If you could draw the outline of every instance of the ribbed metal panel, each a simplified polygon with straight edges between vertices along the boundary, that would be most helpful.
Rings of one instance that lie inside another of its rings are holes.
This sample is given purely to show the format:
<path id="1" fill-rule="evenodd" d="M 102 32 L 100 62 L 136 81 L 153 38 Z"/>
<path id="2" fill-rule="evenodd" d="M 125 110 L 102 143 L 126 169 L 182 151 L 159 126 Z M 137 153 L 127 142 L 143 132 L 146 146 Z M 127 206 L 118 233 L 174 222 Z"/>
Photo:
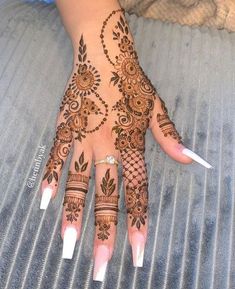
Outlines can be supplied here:
<path id="1" fill-rule="evenodd" d="M 149 214 L 150 224 L 143 268 L 133 268 L 131 248 L 128 242 L 126 230 L 126 218 L 123 191 L 120 186 L 120 211 L 116 247 L 103 284 L 92 281 L 93 263 L 92 259 L 94 226 L 94 177 L 91 182 L 83 220 L 83 232 L 72 260 L 62 260 L 62 240 L 60 236 L 62 205 L 69 159 L 63 172 L 58 195 L 45 212 L 39 209 L 40 198 L 39 187 L 43 169 L 54 137 L 56 117 L 66 83 L 72 68 L 72 46 L 61 23 L 58 13 L 54 5 L 47 5 L 39 3 L 29 4 L 11 0 L 0 0 L 0 201 L 0 289 L 68 289 L 72 288 L 141 289 L 235 289 L 235 245 L 234 204 L 235 128 L 234 124 L 235 106 L 235 35 L 227 32 L 203 28 L 190 28 L 136 17 L 132 16 L 128 18 L 134 35 L 141 64 L 164 100 L 186 146 L 207 159 L 215 168 L 209 171 L 196 164 L 185 166 L 178 164 L 162 152 L 148 132 L 146 156 L 149 175 Z M 27 181 L 32 174 L 40 145 L 46 146 L 43 162 L 33 188 L 27 187 Z"/>

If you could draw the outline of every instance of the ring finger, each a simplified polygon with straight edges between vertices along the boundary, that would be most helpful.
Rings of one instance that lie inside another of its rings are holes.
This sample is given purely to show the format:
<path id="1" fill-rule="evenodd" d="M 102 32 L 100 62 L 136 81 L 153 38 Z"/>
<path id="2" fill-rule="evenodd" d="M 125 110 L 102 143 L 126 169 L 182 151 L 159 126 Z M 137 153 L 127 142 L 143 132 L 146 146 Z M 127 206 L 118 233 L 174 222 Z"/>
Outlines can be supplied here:
<path id="1" fill-rule="evenodd" d="M 102 155 L 102 157 L 97 157 L 96 160 L 101 160 L 96 166 L 96 184 L 95 207 L 95 229 L 94 252 L 94 257 L 95 261 L 94 266 L 94 272 L 93 279 L 97 281 L 103 281 L 104 279 L 106 268 L 109 260 L 110 260 L 113 253 L 116 234 L 116 228 L 118 220 L 118 173 L 116 164 L 110 164 L 101 161 L 106 157 Z M 117 157 L 113 153 L 114 158 L 117 160 Z M 109 157 L 108 160 L 112 161 L 112 157 Z"/>

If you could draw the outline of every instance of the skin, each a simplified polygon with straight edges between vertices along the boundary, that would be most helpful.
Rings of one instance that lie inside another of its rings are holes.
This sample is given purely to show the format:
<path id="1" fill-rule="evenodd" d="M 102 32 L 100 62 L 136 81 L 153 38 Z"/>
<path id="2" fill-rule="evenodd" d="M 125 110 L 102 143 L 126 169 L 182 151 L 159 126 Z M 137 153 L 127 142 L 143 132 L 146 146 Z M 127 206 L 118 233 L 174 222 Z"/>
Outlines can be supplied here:
<path id="1" fill-rule="evenodd" d="M 123 166 L 123 171 L 129 242 L 136 231 L 141 232 L 146 242 L 148 226 L 147 204 L 148 198 L 148 182 L 144 159 L 144 137 L 147 127 L 150 128 L 156 140 L 167 154 L 180 163 L 189 164 L 192 160 L 180 152 L 184 147 L 174 125 L 170 120 L 167 114 L 167 109 L 139 65 L 137 56 L 134 52 L 133 39 L 118 1 L 112 0 L 100 0 L 94 4 L 90 1 L 78 0 L 56 0 L 56 4 L 73 46 L 74 68 L 65 89 L 64 95 L 57 120 L 55 141 L 50 154 L 42 183 L 42 189 L 50 186 L 53 190 L 53 199 L 56 195 L 63 165 L 72 147 L 73 153 L 66 188 L 62 221 L 61 235 L 63 239 L 65 226 L 73 226 L 78 232 L 78 240 L 81 233 L 82 218 L 92 162 L 103 159 L 108 155 L 113 155 Z M 118 203 L 118 177 L 116 165 L 100 164 L 96 166 L 95 226 L 94 255 L 98 244 L 107 245 L 110 250 L 110 259 L 113 253 L 116 234 Z M 146 85 L 148 91 L 133 97 L 141 88 L 143 80 Z M 133 66 L 127 64 L 124 69 L 122 64 L 129 56 L 133 58 Z M 133 67 L 136 69 L 133 79 L 125 76 L 126 69 L 131 69 L 128 73 L 133 73 Z M 128 118 L 128 116 L 133 120 L 129 122 L 129 129 L 122 123 L 123 117 Z M 127 86 L 131 83 L 132 87 L 129 93 Z M 132 99 L 140 102 L 133 104 Z M 85 72 L 87 77 L 81 79 Z M 125 52 L 127 46 L 130 52 Z M 125 39 L 126 46 L 122 44 Z M 71 109 L 73 101 L 75 106 Z M 80 109 L 73 108 L 77 105 Z M 124 142 L 129 139 L 128 144 Z M 113 30 L 116 34 L 114 38 Z"/>

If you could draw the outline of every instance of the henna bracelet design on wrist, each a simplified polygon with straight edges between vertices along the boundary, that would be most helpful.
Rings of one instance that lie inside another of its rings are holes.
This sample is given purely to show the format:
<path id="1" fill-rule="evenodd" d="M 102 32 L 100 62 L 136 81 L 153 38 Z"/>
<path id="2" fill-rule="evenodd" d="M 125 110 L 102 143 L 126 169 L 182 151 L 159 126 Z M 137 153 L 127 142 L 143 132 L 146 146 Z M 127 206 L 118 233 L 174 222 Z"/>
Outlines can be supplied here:
<path id="1" fill-rule="evenodd" d="M 63 204 L 66 208 L 65 211 L 69 213 L 66 214 L 67 221 L 69 221 L 73 224 L 73 221 L 77 221 L 79 216 L 79 212 L 81 211 L 81 207 L 85 207 L 85 201 L 86 195 L 88 191 L 89 177 L 85 175 L 84 174 L 87 169 L 88 163 L 89 162 L 85 162 L 84 157 L 84 152 L 82 152 L 77 163 L 77 161 L 75 161 L 74 165 L 75 171 L 78 173 L 74 174 L 73 174 L 69 170 L 68 179 L 66 185 L 66 191 Z"/>
<path id="2" fill-rule="evenodd" d="M 117 220 L 118 206 L 118 202 L 119 196 L 117 195 L 115 196 L 111 195 L 115 192 L 116 185 L 114 182 L 114 178 L 110 178 L 110 169 L 107 169 L 105 175 L 102 179 L 102 182 L 100 186 L 102 191 L 103 195 L 100 195 L 96 194 L 95 197 L 96 201 L 95 210 L 96 221 L 95 222 L 95 226 L 99 225 L 99 229 L 100 233 L 98 233 L 98 239 L 100 239 L 103 241 L 109 238 L 110 232 L 109 234 L 109 230 L 111 226 L 111 222 L 113 222 L 116 226 L 118 222 Z"/>

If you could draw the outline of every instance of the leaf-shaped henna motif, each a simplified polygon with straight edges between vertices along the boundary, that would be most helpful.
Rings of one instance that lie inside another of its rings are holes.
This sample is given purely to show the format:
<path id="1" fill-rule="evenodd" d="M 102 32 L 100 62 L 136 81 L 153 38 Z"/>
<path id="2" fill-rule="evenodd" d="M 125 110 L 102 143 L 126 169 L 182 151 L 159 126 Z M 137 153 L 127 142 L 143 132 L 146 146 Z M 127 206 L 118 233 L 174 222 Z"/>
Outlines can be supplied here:
<path id="1" fill-rule="evenodd" d="M 146 168 L 144 164 L 143 156 L 145 145 L 145 133 L 148 128 L 154 106 L 156 91 L 149 80 L 140 67 L 137 55 L 135 51 L 133 42 L 130 36 L 129 29 L 124 17 L 123 10 L 118 10 L 111 13 L 104 22 L 101 32 L 101 42 L 103 46 L 104 52 L 109 62 L 113 65 L 114 69 L 110 82 L 122 93 L 122 98 L 116 102 L 112 109 L 117 112 L 118 118 L 112 130 L 117 134 L 115 145 L 120 152 L 123 164 L 123 171 L 128 185 L 126 186 L 127 206 L 127 212 L 131 220 L 131 225 L 140 229 L 141 225 L 145 225 L 145 220 L 147 217 L 147 181 Z M 120 14 L 112 31 L 113 40 L 117 42 L 120 53 L 112 60 L 104 40 L 105 29 L 108 24 L 109 19 L 120 12 Z M 131 196 L 132 202 L 127 203 Z"/>
<path id="2" fill-rule="evenodd" d="M 51 184 L 54 178 L 57 183 L 58 181 L 58 173 L 62 168 L 64 163 L 63 158 L 67 157 L 69 153 L 71 147 L 73 135 L 70 129 L 66 123 L 62 122 L 57 128 L 56 132 L 56 136 L 54 139 L 54 143 L 51 149 L 50 153 L 49 158 L 46 165 L 46 171 L 42 180 L 47 179 L 48 183 Z"/>
<path id="3" fill-rule="evenodd" d="M 82 35 L 79 42 L 78 57 L 77 70 L 73 73 L 71 83 L 69 84 L 64 96 L 62 103 L 60 107 L 60 110 L 66 120 L 66 122 L 70 128 L 75 134 L 75 139 L 82 142 L 82 139 L 86 137 L 86 134 L 95 132 L 102 126 L 107 119 L 108 113 L 108 106 L 103 99 L 102 99 L 97 91 L 99 86 L 100 86 L 101 80 L 100 74 L 87 58 L 87 47 L 84 41 L 83 35 Z M 89 121 L 91 115 L 100 115 L 103 117 L 97 118 L 97 125 L 92 128 Z M 92 101 L 91 96 L 93 99 Z"/>
<path id="4" fill-rule="evenodd" d="M 66 192 L 63 204 L 66 208 L 65 210 L 66 214 L 67 221 L 73 222 L 78 220 L 79 214 L 80 210 L 81 212 L 81 207 L 85 207 L 85 198 L 87 193 L 88 187 L 89 178 L 85 175 L 81 174 L 81 172 L 83 172 L 82 168 L 85 164 L 87 168 L 88 162 L 85 162 L 84 153 L 85 152 L 82 152 L 79 158 L 79 159 L 78 163 L 76 160 L 74 166 L 77 173 L 73 175 L 69 170 L 68 179 L 66 185 Z M 80 168 L 79 166 L 80 163 Z"/>
<path id="5" fill-rule="evenodd" d="M 95 225 L 99 227 L 99 231 L 102 231 L 96 235 L 99 237 L 97 238 L 103 240 L 108 239 L 109 235 L 110 235 L 109 230 L 111 226 L 111 222 L 113 222 L 116 226 L 117 224 L 118 201 L 119 196 L 114 196 L 113 194 L 116 188 L 116 185 L 113 178 L 110 177 L 110 169 L 107 169 L 105 175 L 102 179 L 102 181 L 101 186 L 100 184 L 102 194 L 100 195 L 96 194 L 95 196 L 96 200 L 95 205 L 95 214 L 96 218 Z"/>
<path id="6" fill-rule="evenodd" d="M 116 187 L 116 185 L 114 183 L 114 178 L 110 179 L 110 169 L 108 169 L 105 174 L 105 176 L 102 180 L 101 188 L 103 193 L 107 196 L 113 195 L 112 194 L 114 191 Z"/>
<path id="7" fill-rule="evenodd" d="M 86 171 L 88 164 L 88 162 L 85 162 L 84 157 L 84 152 L 82 152 L 77 163 L 77 161 L 75 161 L 75 169 L 77 173 Z"/>

